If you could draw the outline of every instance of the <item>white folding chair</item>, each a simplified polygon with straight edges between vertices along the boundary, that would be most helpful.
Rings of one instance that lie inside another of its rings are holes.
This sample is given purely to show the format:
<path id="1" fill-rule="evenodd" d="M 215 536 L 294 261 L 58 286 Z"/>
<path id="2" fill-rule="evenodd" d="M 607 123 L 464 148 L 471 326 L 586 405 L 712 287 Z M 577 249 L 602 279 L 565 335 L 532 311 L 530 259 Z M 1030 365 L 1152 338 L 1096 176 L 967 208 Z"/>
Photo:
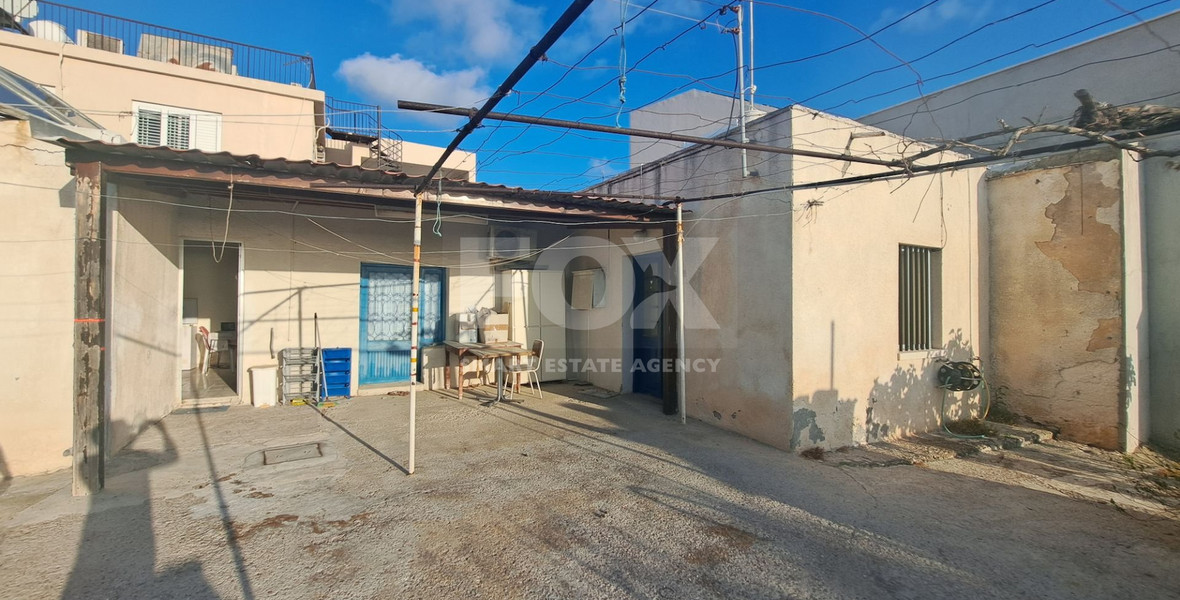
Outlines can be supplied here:
<path id="1" fill-rule="evenodd" d="M 536 339 L 532 345 L 531 352 L 527 357 L 526 363 L 520 364 L 515 364 L 508 367 L 508 373 L 514 375 L 515 380 L 514 385 L 510 390 L 509 398 L 511 396 L 513 387 L 519 393 L 519 379 L 522 374 L 528 377 L 528 384 L 535 390 L 538 397 L 544 398 L 539 386 L 539 371 L 542 365 L 542 358 L 544 347 L 544 342 L 540 339 Z"/>

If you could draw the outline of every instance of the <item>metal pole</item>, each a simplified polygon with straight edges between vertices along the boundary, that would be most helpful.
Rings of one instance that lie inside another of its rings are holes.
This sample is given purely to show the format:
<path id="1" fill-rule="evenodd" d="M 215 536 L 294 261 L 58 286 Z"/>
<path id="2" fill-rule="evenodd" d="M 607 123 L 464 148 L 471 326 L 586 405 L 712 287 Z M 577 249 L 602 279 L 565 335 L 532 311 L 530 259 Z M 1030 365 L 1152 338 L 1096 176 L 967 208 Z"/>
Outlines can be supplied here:
<path id="1" fill-rule="evenodd" d="M 705 138 L 658 131 L 608 126 L 589 123 L 513 114 L 488 112 L 482 119 L 515 122 L 637 137 L 683 142 L 702 145 L 739 149 L 746 149 L 770 153 L 791 155 L 892 167 L 904 166 L 905 160 L 886 160 L 856 156 L 849 154 L 839 154 L 754 143 L 748 143 L 718 138 Z M 441 114 L 464 116 L 474 115 L 476 111 L 472 109 L 409 101 L 398 101 L 397 108 L 405 110 L 425 111 Z"/>
<path id="2" fill-rule="evenodd" d="M 736 13 L 738 20 L 738 26 L 733 30 L 736 40 L 738 67 L 737 72 L 738 78 L 740 113 L 739 117 L 740 135 L 740 141 L 744 144 L 748 143 L 746 128 L 746 102 L 744 51 L 743 22 L 744 14 L 739 4 L 730 8 Z M 741 157 L 742 173 L 743 177 L 749 177 L 747 150 L 743 147 Z"/>
<path id="3" fill-rule="evenodd" d="M 590 4 L 594 0 L 575 0 L 505 80 L 479 111 L 472 113 L 469 120 L 451 142 L 430 170 L 414 190 L 415 202 L 414 246 L 412 275 L 410 385 L 409 452 L 407 470 L 410 475 L 415 472 L 416 402 L 416 381 L 418 373 L 418 352 L 420 301 L 421 238 L 423 193 L 445 162 L 462 141 L 470 134 L 502 98 L 506 96 L 527 72 L 561 36 Z"/>
<path id="4" fill-rule="evenodd" d="M 414 191 L 415 195 L 421 194 L 430 184 L 432 178 L 438 173 L 442 166 L 458 146 L 479 124 L 492 109 L 506 96 L 536 62 L 541 59 L 550 48 L 588 7 L 593 0 L 575 0 L 565 11 L 502 83 L 494 93 L 478 111 L 473 111 L 468 121 L 448 146 Z"/>
<path id="5" fill-rule="evenodd" d="M 754 95 L 756 88 L 754 76 L 755 68 L 754 25 L 754 0 L 749 0 L 748 5 L 749 56 L 748 66 L 749 70 L 749 109 L 754 110 Z"/>
<path id="6" fill-rule="evenodd" d="M 414 244 L 412 273 L 410 363 L 410 397 L 409 434 L 409 456 L 407 470 L 409 474 L 413 474 L 415 470 L 416 428 L 416 382 L 418 371 L 418 355 L 420 300 L 419 288 L 420 286 L 422 210 L 423 204 L 423 193 L 417 193 L 415 197 L 415 220 L 413 240 Z"/>
<path id="7" fill-rule="evenodd" d="M 677 233 L 677 253 L 675 259 L 677 273 L 676 277 L 677 295 L 676 305 L 678 330 L 677 335 L 677 352 L 678 356 L 677 377 L 677 391 L 678 407 L 681 423 L 686 424 L 686 405 L 685 372 L 684 367 L 686 360 L 684 333 L 684 289 L 685 285 L 683 247 L 684 240 L 683 215 L 682 204 L 676 203 Z"/>

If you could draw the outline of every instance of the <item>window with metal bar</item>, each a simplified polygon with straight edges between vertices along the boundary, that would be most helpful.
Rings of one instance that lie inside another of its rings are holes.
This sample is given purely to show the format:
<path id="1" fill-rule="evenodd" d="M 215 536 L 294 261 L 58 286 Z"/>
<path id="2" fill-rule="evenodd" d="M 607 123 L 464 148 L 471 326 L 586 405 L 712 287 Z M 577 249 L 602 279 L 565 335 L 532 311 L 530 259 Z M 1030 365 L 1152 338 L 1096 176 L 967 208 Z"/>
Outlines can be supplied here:
<path id="1" fill-rule="evenodd" d="M 941 264 L 939 250 L 920 246 L 900 245 L 898 261 L 899 274 L 898 301 L 898 335 L 900 351 L 928 350 L 940 346 L 940 314 Z"/>

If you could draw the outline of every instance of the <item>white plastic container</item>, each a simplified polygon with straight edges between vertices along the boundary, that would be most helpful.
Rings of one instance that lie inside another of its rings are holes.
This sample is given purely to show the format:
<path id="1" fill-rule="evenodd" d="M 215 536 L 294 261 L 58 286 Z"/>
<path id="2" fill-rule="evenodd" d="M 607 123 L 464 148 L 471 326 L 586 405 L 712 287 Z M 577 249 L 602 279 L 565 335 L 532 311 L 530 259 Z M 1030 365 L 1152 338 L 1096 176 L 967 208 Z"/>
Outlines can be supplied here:
<path id="1" fill-rule="evenodd" d="M 278 366 L 270 365 L 253 367 L 249 369 L 251 382 L 252 402 L 254 407 L 264 407 L 275 406 L 277 399 L 277 378 Z"/>

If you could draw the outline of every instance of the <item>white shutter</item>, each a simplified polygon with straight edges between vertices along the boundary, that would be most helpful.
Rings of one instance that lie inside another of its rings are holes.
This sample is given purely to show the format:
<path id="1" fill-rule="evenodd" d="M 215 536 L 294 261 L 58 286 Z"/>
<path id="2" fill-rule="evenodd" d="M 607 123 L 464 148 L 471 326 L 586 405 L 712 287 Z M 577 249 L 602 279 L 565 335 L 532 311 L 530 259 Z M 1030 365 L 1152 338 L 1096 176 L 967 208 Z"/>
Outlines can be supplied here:
<path id="1" fill-rule="evenodd" d="M 197 149 L 208 152 L 220 151 L 221 115 L 202 111 L 137 102 L 133 102 L 132 110 L 135 117 L 133 127 L 133 137 L 140 145 L 165 146 L 182 150 Z"/>
<path id="2" fill-rule="evenodd" d="M 220 134 L 221 116 L 214 114 L 195 114 L 193 119 L 191 148 L 209 152 L 216 152 L 220 150 Z"/>
<path id="3" fill-rule="evenodd" d="M 134 136 L 137 144 L 148 146 L 157 146 L 161 145 L 162 112 L 158 111 L 140 108 L 136 113 L 135 129 L 136 129 Z"/>

